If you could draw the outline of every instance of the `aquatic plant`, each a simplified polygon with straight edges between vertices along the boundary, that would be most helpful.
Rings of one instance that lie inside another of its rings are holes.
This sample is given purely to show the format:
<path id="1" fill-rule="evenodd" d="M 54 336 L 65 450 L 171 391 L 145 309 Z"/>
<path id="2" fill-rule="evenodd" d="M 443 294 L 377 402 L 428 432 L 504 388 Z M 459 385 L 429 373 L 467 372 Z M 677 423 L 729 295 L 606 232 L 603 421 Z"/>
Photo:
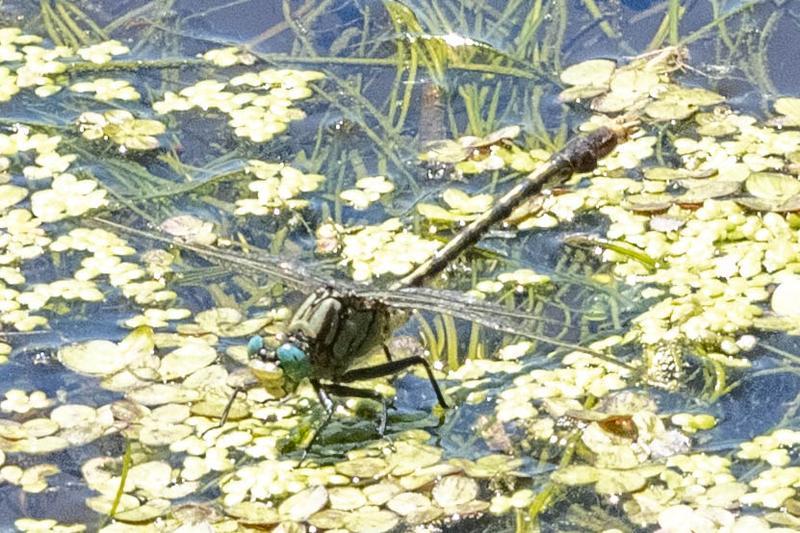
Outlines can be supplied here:
<path id="1" fill-rule="evenodd" d="M 682 36 L 680 2 L 651 11 L 663 19 L 646 52 L 616 61 L 566 53 L 567 22 L 577 18 L 631 53 L 628 38 L 589 1 L 583 14 L 570 13 L 564 3 L 513 3 L 495 10 L 469 2 L 416 6 L 386 1 L 381 14 L 353 5 L 360 17 L 327 35 L 324 15 L 331 4 L 286 6 L 286 19 L 243 46 L 198 41 L 187 58 L 181 31 L 225 5 L 172 20 L 167 8 L 147 16 L 135 11 L 105 23 L 91 5 L 60 0 L 42 3 L 30 27 L 0 27 L 0 313 L 2 370 L 24 369 L 26 379 L 12 378 L 0 404 L 0 479 L 24 493 L 60 496 L 63 451 L 81 446 L 81 488 L 92 490 L 85 513 L 72 519 L 106 531 L 202 524 L 218 529 L 389 531 L 394 528 L 472 520 L 490 514 L 521 531 L 548 524 L 618 528 L 797 528 L 796 398 L 728 450 L 715 448 L 735 425 L 717 399 L 744 402 L 737 394 L 757 380 L 797 375 L 797 356 L 785 349 L 800 328 L 798 303 L 800 106 L 796 97 L 774 98 L 758 114 L 694 73 L 685 46 L 712 35 L 717 64 L 734 63 L 763 94 L 776 95 L 761 59 L 777 16 L 747 3 Z M 489 239 L 458 260 L 436 282 L 473 299 L 505 305 L 502 318 L 530 326 L 533 341 L 425 313 L 393 339 L 393 355 L 430 354 L 437 378 L 460 409 L 442 413 L 419 409 L 417 378 L 368 380 L 369 389 L 399 400 L 385 439 L 374 429 L 375 401 L 353 398 L 339 405 L 308 458 L 301 456 L 322 420 L 312 386 L 304 383 L 290 395 L 279 364 L 247 359 L 246 337 L 260 333 L 271 349 L 290 318 L 291 290 L 278 281 L 248 277 L 183 250 L 97 228 L 96 212 L 130 226 L 147 221 L 179 241 L 315 261 L 328 274 L 381 285 L 426 261 L 463 225 L 492 207 L 503 190 L 555 154 L 573 130 L 592 132 L 624 112 L 640 116 L 641 128 L 589 173 L 578 174 L 519 207 Z M 18 530 L 81 531 L 85 526 L 11 515 Z M 288 53 L 264 52 L 259 43 L 281 33 L 289 35 Z M 34 378 L 51 363 L 66 387 Z M 747 38 L 746 25 L 766 19 L 761 40 Z M 592 233 L 560 238 L 577 226 Z"/>

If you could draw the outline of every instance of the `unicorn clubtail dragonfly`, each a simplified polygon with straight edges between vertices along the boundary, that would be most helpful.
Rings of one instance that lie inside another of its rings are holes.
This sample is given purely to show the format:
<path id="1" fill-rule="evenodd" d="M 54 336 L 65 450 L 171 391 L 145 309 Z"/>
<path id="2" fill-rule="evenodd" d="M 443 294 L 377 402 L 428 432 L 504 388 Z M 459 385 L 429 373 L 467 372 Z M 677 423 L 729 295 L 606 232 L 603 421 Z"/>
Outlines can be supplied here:
<path id="1" fill-rule="evenodd" d="M 421 355 L 394 359 L 385 344 L 395 330 L 407 321 L 411 312 L 424 311 L 452 316 L 496 330 L 539 341 L 544 344 L 574 350 L 591 351 L 568 342 L 538 334 L 542 321 L 561 322 L 556 319 L 539 316 L 481 300 L 457 291 L 419 287 L 380 289 L 323 276 L 302 264 L 255 252 L 244 253 L 189 243 L 162 234 L 125 227 L 103 220 L 102 225 L 151 242 L 161 243 L 196 255 L 231 272 L 274 279 L 299 290 L 307 296 L 290 319 L 277 349 L 268 350 L 260 337 L 251 338 L 247 348 L 251 356 L 263 361 L 277 363 L 283 372 L 286 393 L 291 392 L 305 379 L 309 379 L 329 416 L 334 405 L 328 395 L 368 398 L 380 402 L 383 407 L 379 431 L 386 429 L 386 399 L 379 392 L 350 386 L 352 382 L 393 375 L 412 366 L 421 365 L 425 370 L 439 404 L 445 408 L 449 407 L 428 363 Z M 388 361 L 379 365 L 361 366 L 372 352 L 382 346 Z M 563 311 L 562 307 L 553 306 L 553 313 Z"/>
<path id="2" fill-rule="evenodd" d="M 449 291 L 426 288 L 419 286 L 441 271 L 464 250 L 473 244 L 495 223 L 503 219 L 526 198 L 555 183 L 562 182 L 575 171 L 584 172 L 593 169 L 597 162 L 627 136 L 631 126 L 626 124 L 617 128 L 601 128 L 588 136 L 577 138 L 500 199 L 492 210 L 463 229 L 431 259 L 385 290 L 328 279 L 301 265 L 266 254 L 244 254 L 182 242 L 164 235 L 137 230 L 104 220 L 99 222 L 123 232 L 192 252 L 232 270 L 271 277 L 310 293 L 292 317 L 277 350 L 267 350 L 259 338 L 251 339 L 249 352 L 263 360 L 277 363 L 283 371 L 287 392 L 292 392 L 305 378 L 310 381 L 327 413 L 326 424 L 333 412 L 333 403 L 329 395 L 369 398 L 380 402 L 383 407 L 379 433 L 385 430 L 387 414 L 386 399 L 376 391 L 350 386 L 352 382 L 392 375 L 417 364 L 425 369 L 439 404 L 444 408 L 448 406 L 428 361 L 419 355 L 394 360 L 385 344 L 395 329 L 407 319 L 409 311 L 421 310 L 450 315 L 480 324 L 499 331 L 513 333 L 549 344 L 587 351 L 580 347 L 534 333 L 538 322 L 543 319 Z M 374 366 L 359 366 L 368 354 L 382 345 L 388 361 Z M 232 403 L 232 399 L 222 416 L 223 421 Z"/>

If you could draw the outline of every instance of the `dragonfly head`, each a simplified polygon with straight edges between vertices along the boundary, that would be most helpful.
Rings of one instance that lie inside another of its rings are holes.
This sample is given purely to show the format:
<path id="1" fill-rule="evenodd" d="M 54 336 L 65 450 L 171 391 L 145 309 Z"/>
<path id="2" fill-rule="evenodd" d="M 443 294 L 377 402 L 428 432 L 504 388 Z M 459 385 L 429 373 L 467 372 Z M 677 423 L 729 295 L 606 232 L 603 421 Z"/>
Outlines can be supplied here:
<path id="1" fill-rule="evenodd" d="M 295 386 L 311 375 L 312 371 L 311 361 L 307 349 L 307 344 L 294 338 L 290 338 L 276 349 L 271 351 L 265 344 L 261 336 L 253 336 L 248 343 L 248 355 L 252 358 L 258 358 L 265 362 L 274 362 L 280 367 L 286 379 Z"/>

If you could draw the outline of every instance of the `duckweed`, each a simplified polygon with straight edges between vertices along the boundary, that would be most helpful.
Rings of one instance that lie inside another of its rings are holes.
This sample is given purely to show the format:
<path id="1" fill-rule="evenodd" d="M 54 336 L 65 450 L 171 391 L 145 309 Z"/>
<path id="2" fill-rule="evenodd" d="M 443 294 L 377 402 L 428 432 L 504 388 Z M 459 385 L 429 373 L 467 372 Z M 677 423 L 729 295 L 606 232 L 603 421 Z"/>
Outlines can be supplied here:
<path id="1" fill-rule="evenodd" d="M 109 437 L 127 441 L 125 458 L 110 453 L 89 458 L 80 466 L 90 509 L 115 520 L 102 531 L 201 524 L 222 531 L 246 529 L 382 531 L 513 511 L 523 525 L 564 493 L 591 490 L 633 526 L 696 530 L 797 527 L 792 509 L 800 476 L 793 452 L 800 439 L 793 429 L 781 428 L 739 444 L 735 457 L 692 451 L 725 420 L 686 405 L 668 412 L 642 390 L 662 389 L 712 402 L 736 389 L 730 380 L 757 364 L 766 330 L 797 333 L 799 187 L 796 172 L 800 143 L 798 98 L 778 98 L 772 104 L 777 117 L 765 122 L 726 106 L 720 93 L 678 84 L 686 53 L 676 46 L 637 57 L 624 64 L 598 58 L 562 69 L 560 101 L 591 112 L 579 129 L 594 130 L 616 113 L 639 113 L 647 124 L 591 171 L 515 210 L 503 229 L 534 239 L 536 228 L 555 228 L 592 212 L 609 221 L 592 248 L 598 268 L 590 274 L 515 266 L 516 258 L 489 250 L 456 265 L 454 278 L 469 284 L 472 295 L 512 306 L 524 300 L 529 311 L 557 322 L 535 297 L 546 292 L 555 306 L 572 286 L 588 286 L 619 297 L 596 298 L 597 307 L 646 297 L 645 306 L 625 308 L 631 324 L 619 329 L 620 309 L 611 309 L 608 324 L 579 323 L 581 348 L 552 352 L 544 362 L 539 342 L 505 338 L 486 359 L 453 357 L 446 388 L 462 407 L 443 419 L 464 427 L 437 432 L 437 438 L 453 439 L 446 449 L 430 434 L 431 420 L 393 413 L 389 438 L 374 438 L 358 415 L 365 403 L 350 401 L 336 407 L 336 422 L 320 433 L 322 453 L 301 459 L 296 451 L 310 442 L 318 420 L 314 392 L 307 384 L 287 396 L 281 370 L 274 362 L 248 361 L 244 344 L 250 335 L 264 334 L 272 345 L 288 317 L 282 286 L 214 283 L 213 267 L 196 267 L 181 252 L 160 250 L 138 258 L 134 247 L 111 231 L 83 226 L 95 211 L 124 206 L 138 213 L 146 203 L 188 191 L 203 199 L 206 186 L 221 194 L 203 205 L 218 224 L 189 215 L 169 216 L 158 228 L 185 242 L 247 248 L 266 231 L 275 250 L 293 252 L 296 227 L 316 230 L 318 248 L 359 282 L 405 275 L 441 248 L 441 237 L 492 208 L 500 180 L 534 170 L 554 152 L 557 142 L 532 143 L 537 135 L 517 125 L 487 127 L 422 146 L 417 163 L 469 182 L 446 183 L 432 201 L 383 206 L 389 216 L 377 222 L 341 216 L 341 202 L 360 212 L 382 200 L 407 202 L 407 167 L 388 172 L 358 158 L 336 177 L 318 160 L 337 156 L 322 133 L 313 154 L 266 149 L 270 141 L 289 142 L 289 128 L 327 98 L 325 83 L 339 83 L 333 72 L 269 67 L 260 54 L 236 47 L 212 49 L 181 65 L 199 69 L 196 77 L 173 92 L 106 75 L 130 70 L 128 46 L 111 39 L 80 47 L 53 44 L 15 28 L 1 28 L 0 35 L 0 101 L 15 103 L 22 97 L 91 101 L 92 107 L 51 126 L 12 124 L 0 134 L 0 321 L 9 332 L 0 344 L 1 362 L 13 355 L 19 333 L 57 326 L 67 308 L 114 308 L 116 324 L 129 330 L 119 341 L 82 337 L 58 348 L 56 362 L 118 394 L 97 407 L 78 394 L 9 388 L 0 402 L 0 479 L 26 493 L 46 492 L 60 469 L 49 455 Z M 200 170 L 181 160 L 180 126 L 188 112 L 209 121 L 222 116 L 232 134 L 252 151 L 219 158 Z M 92 162 L 111 145 L 112 161 L 127 179 L 144 179 L 146 191 L 120 193 Z M 28 518 L 15 521 L 18 530 L 82 531 L 86 527 Z M 337 123 L 337 134 L 396 137 L 391 117 L 377 134 L 368 120 L 351 130 Z M 214 505 L 195 501 L 212 485 L 221 495 Z M 439 41 L 426 37 L 428 59 L 437 62 Z M 433 321 L 430 338 L 448 334 L 448 324 Z M 178 185 L 162 178 L 163 168 L 188 178 Z M 747 461 L 758 466 L 746 478 L 734 467 Z M 370 388 L 394 396 L 394 389 L 377 379 Z M 315 218 L 315 202 L 325 202 L 325 224 Z M 357 102 L 360 91 L 337 84 L 338 89 Z M 586 314 L 564 304 L 559 317 Z M 43 456 L 31 467 L 21 454 Z M 477 329 L 469 343 L 485 345 Z M 256 237 L 247 224 L 258 220 Z M 228 357 L 248 368 L 232 368 Z"/>

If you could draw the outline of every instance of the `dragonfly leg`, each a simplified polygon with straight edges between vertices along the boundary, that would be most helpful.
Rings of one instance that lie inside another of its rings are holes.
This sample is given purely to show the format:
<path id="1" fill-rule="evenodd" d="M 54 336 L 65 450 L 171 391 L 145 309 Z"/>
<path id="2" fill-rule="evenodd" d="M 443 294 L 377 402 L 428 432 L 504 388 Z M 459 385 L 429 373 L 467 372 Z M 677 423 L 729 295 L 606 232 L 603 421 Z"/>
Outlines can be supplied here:
<path id="1" fill-rule="evenodd" d="M 322 405 L 326 412 L 326 416 L 324 420 L 317 429 L 310 441 L 304 448 L 300 462 L 298 463 L 298 467 L 302 466 L 303 461 L 305 460 L 312 447 L 316 442 L 321 433 L 324 428 L 330 421 L 334 412 L 335 404 L 328 395 L 320 382 L 312 378 L 311 383 L 317 395 L 321 405 Z"/>
<path id="2" fill-rule="evenodd" d="M 381 403 L 382 409 L 379 427 L 379 435 L 384 438 L 388 415 L 387 413 L 388 409 L 385 397 L 376 391 L 362 389 L 336 384 L 322 384 L 317 380 L 311 380 L 320 401 L 326 411 L 326 418 L 316 431 L 310 442 L 305 448 L 300 462 L 298 466 L 301 466 L 312 447 L 316 442 L 323 429 L 330 421 L 334 412 L 335 403 L 330 399 L 329 394 L 338 396 L 357 397 L 374 400 Z"/>
<path id="3" fill-rule="evenodd" d="M 379 436 L 384 437 L 388 417 L 387 410 L 388 410 L 386 398 L 381 394 L 376 391 L 357 388 L 336 384 L 326 384 L 322 386 L 327 393 L 339 396 L 343 396 L 370 399 L 381 403 L 382 409 L 379 428 Z"/>
<path id="4" fill-rule="evenodd" d="M 201 434 L 201 438 L 211 430 L 223 427 L 227 421 L 236 398 L 240 393 L 244 392 L 248 389 L 244 387 L 235 387 L 232 394 L 220 416 L 220 421 L 218 424 L 207 429 Z M 281 404 L 285 402 L 289 397 L 282 399 L 268 398 L 261 403 L 264 403 L 276 401 Z"/>
<path id="5" fill-rule="evenodd" d="M 220 420 L 218 424 L 207 429 L 201 434 L 201 438 L 205 436 L 206 433 L 214 429 L 222 428 L 226 423 L 235 400 L 239 393 L 245 390 L 241 387 L 235 387 L 233 392 L 220 417 Z"/>
<path id="6" fill-rule="evenodd" d="M 393 358 L 391 352 L 386 344 L 383 344 L 382 347 L 385 355 L 387 359 L 387 361 L 392 362 Z"/>
<path id="7" fill-rule="evenodd" d="M 337 381 L 345 383 L 395 374 L 411 366 L 418 365 L 422 365 L 425 369 L 438 401 L 441 406 L 446 409 L 449 407 L 433 374 L 429 362 L 420 356 L 414 356 L 405 358 L 378 365 L 350 370 L 337 378 Z"/>

